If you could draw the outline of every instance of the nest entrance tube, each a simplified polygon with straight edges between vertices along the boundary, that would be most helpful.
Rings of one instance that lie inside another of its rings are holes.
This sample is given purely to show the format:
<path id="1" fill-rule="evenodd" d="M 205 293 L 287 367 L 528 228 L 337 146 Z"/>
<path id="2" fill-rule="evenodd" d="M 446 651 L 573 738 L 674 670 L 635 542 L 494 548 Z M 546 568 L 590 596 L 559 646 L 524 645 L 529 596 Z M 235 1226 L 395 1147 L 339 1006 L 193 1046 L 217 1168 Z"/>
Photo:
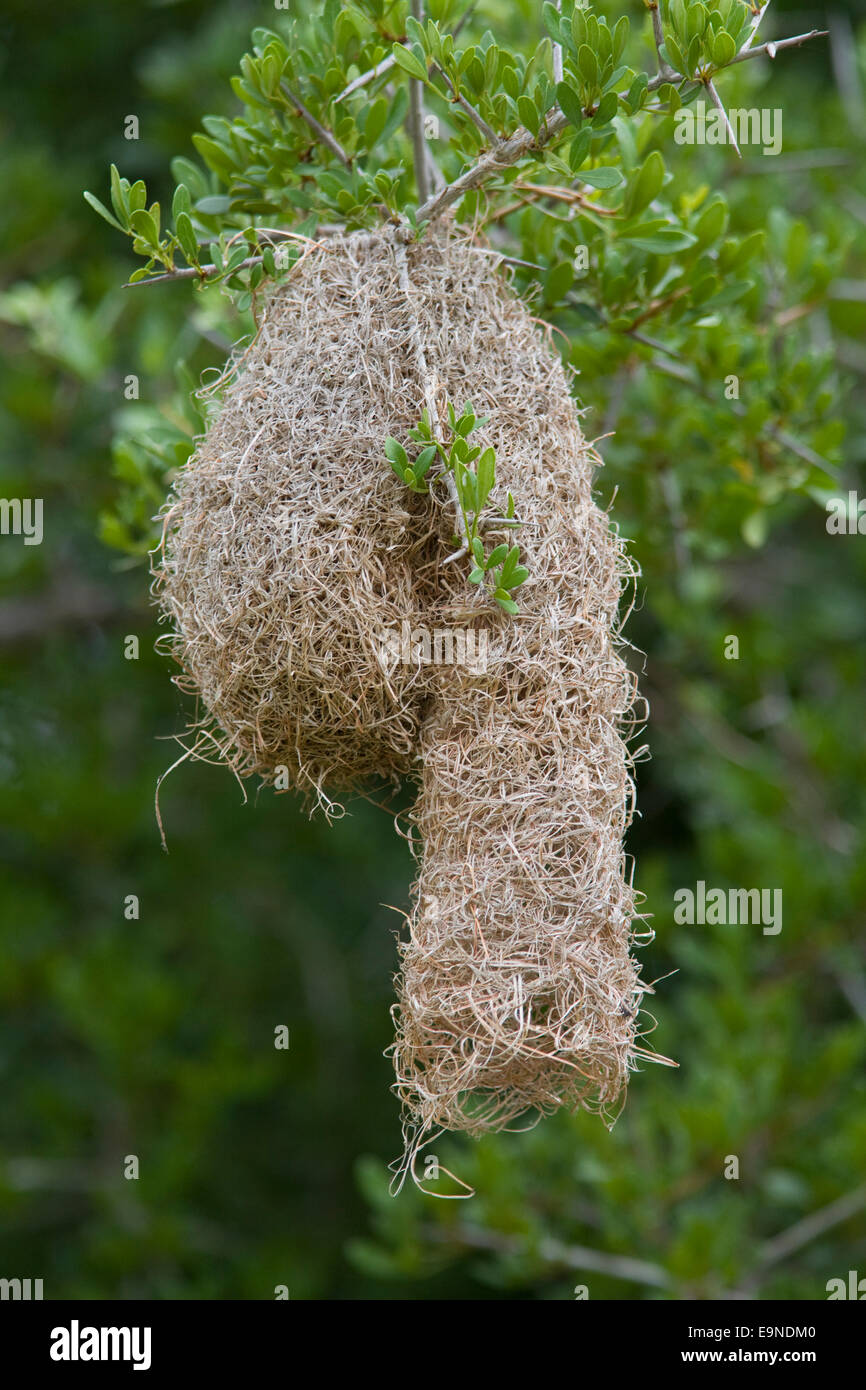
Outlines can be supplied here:
<path id="1" fill-rule="evenodd" d="M 217 727 L 225 756 L 242 776 L 287 765 L 301 790 L 355 787 L 371 776 L 418 775 L 419 792 L 412 818 L 418 869 L 401 957 L 393 1060 L 411 1146 L 442 1127 L 480 1134 L 565 1107 L 615 1114 L 635 1060 L 642 985 L 631 952 L 637 911 L 622 846 L 634 797 L 624 736 L 636 688 L 620 652 L 618 609 L 631 570 L 622 545 L 591 495 L 598 458 L 584 439 L 560 358 L 483 247 L 452 230 L 431 230 L 418 242 L 393 229 L 332 239 L 313 248 L 269 300 L 260 333 L 168 505 L 156 590 L 173 626 L 182 687 L 198 691 Z M 477 438 L 497 451 L 497 497 L 514 493 L 529 570 L 516 617 L 499 611 L 459 564 L 443 564 L 452 548 L 456 517 L 444 488 L 420 497 L 404 489 L 383 460 L 386 436 L 406 437 L 426 406 L 443 429 L 445 401 L 469 401 L 487 420 Z M 453 637 L 484 639 L 485 661 L 425 660 L 382 642 L 408 625 Z"/>

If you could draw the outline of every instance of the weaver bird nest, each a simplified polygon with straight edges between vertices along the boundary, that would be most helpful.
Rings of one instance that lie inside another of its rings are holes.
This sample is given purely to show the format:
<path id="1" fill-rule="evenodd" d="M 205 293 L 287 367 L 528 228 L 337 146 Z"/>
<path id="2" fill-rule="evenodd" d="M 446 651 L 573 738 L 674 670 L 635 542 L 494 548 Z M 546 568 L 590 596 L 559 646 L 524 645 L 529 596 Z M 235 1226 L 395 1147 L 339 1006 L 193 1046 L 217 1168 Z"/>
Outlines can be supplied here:
<path id="1" fill-rule="evenodd" d="M 412 241 L 398 228 L 316 242 L 269 298 L 258 335 L 242 358 L 217 415 L 169 498 L 155 584 L 181 670 L 176 682 L 204 702 L 207 736 L 240 776 L 282 777 L 328 809 L 330 793 L 360 788 L 370 777 L 419 777 L 411 837 L 418 863 L 394 1009 L 396 1086 L 415 1143 L 439 1126 L 477 1134 L 566 1106 L 615 1112 L 637 1057 L 642 984 L 630 952 L 637 911 L 622 844 L 634 801 L 626 744 L 635 698 L 634 681 L 620 653 L 618 608 L 632 569 L 591 488 L 598 459 L 584 439 L 561 360 L 484 248 L 451 230 Z M 478 437 L 498 458 L 494 534 L 513 491 L 529 575 L 520 590 L 520 612 L 506 611 L 450 557 L 457 533 L 452 494 L 442 485 L 411 491 L 383 460 L 386 437 L 405 438 L 425 408 L 434 437 L 448 429 L 445 402 L 469 400 L 480 417 Z M 431 661 L 418 632 L 469 635 L 476 660 Z"/>

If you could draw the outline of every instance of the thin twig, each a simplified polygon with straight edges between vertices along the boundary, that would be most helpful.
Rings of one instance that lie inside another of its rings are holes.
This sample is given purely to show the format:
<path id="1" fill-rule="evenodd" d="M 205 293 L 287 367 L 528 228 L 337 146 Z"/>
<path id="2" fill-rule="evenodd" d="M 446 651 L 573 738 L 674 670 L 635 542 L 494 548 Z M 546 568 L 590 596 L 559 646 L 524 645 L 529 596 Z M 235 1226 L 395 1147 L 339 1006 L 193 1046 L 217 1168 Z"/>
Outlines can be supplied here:
<path id="1" fill-rule="evenodd" d="M 673 468 L 663 469 L 660 477 L 661 491 L 671 519 L 673 534 L 676 581 L 678 586 L 682 583 L 682 579 L 689 567 L 689 548 L 687 540 L 687 532 L 688 520 L 684 511 L 677 476 Z"/>
<path id="2" fill-rule="evenodd" d="M 203 281 L 224 272 L 214 264 L 210 263 L 205 265 L 180 268 L 138 280 L 127 282 L 120 287 L 125 288 L 134 288 L 140 285 L 149 285 L 161 282 L 197 278 Z M 260 254 L 245 259 L 232 269 L 233 274 L 261 263 L 264 259 Z"/>
<path id="3" fill-rule="evenodd" d="M 420 204 L 426 202 L 430 196 L 430 184 L 424 128 L 423 84 L 419 79 L 409 78 L 409 102 L 408 123 L 413 151 L 416 185 Z M 423 21 L 423 7 L 422 0 L 411 0 L 411 14 L 420 25 Z"/>
<path id="4" fill-rule="evenodd" d="M 509 138 L 500 142 L 494 149 L 486 153 L 472 166 L 437 194 L 419 207 L 417 217 L 419 222 L 434 219 L 469 192 L 482 184 L 500 169 L 509 167 L 527 155 L 534 149 L 538 150 L 568 126 L 568 119 L 557 109 L 548 117 L 546 132 L 533 136 L 529 130 L 522 128 Z"/>
<path id="5" fill-rule="evenodd" d="M 616 217 L 620 215 L 616 210 L 601 207 L 592 202 L 582 191 L 562 185 L 541 185 L 520 180 L 515 182 L 510 186 L 515 189 L 535 193 L 543 197 L 578 205 L 601 216 Z"/>
<path id="6" fill-rule="evenodd" d="M 496 146 L 499 142 L 499 137 L 477 110 L 462 94 L 455 86 L 450 77 L 437 64 L 433 64 L 434 71 L 440 75 L 447 84 L 452 94 L 451 98 L 452 104 L 457 104 L 470 118 L 491 146 Z"/>
<path id="7" fill-rule="evenodd" d="M 854 1216 L 866 1206 L 866 1186 L 865 1184 L 799 1221 L 785 1231 L 765 1242 L 760 1248 L 756 1267 L 730 1296 L 734 1299 L 750 1298 L 761 1285 L 768 1270 L 831 1229 Z"/>
<path id="8" fill-rule="evenodd" d="M 728 66 L 760 56 L 767 56 L 773 60 L 779 51 L 799 46 L 815 38 L 827 36 L 828 31 L 815 29 L 806 33 L 790 38 L 768 42 L 753 48 L 741 49 L 730 61 Z"/>
<path id="9" fill-rule="evenodd" d="M 393 68 L 396 61 L 392 53 L 373 68 L 366 71 L 351 81 L 335 99 L 335 103 L 340 102 L 356 91 L 370 83 Z M 474 3 L 470 5 L 453 30 L 452 37 L 456 38 L 473 14 L 478 0 L 474 0 Z M 395 41 L 403 45 L 408 42 L 408 38 L 404 36 Z"/>
<path id="10" fill-rule="evenodd" d="M 802 1219 L 783 1232 L 764 1243 L 759 1252 L 759 1263 L 765 1267 L 779 1262 L 835 1226 L 842 1223 L 866 1207 L 866 1183 L 858 1188 Z"/>
<path id="11" fill-rule="evenodd" d="M 757 31 L 769 7 L 771 0 L 764 0 L 763 5 L 759 7 L 751 23 L 749 33 L 744 43 L 740 48 L 746 48 Z"/>
<path id="12" fill-rule="evenodd" d="M 653 35 L 657 53 L 658 63 L 658 75 L 664 79 L 669 80 L 677 76 L 676 71 L 667 64 L 662 55 L 661 50 L 664 40 L 664 36 L 659 7 L 658 0 L 654 0 L 649 6 L 652 20 Z"/>
<path id="13" fill-rule="evenodd" d="M 281 80 L 280 89 L 299 114 L 316 136 L 347 168 L 351 167 L 351 160 L 334 136 L 313 115 L 285 81 Z"/>
<path id="14" fill-rule="evenodd" d="M 553 73 L 554 83 L 557 84 L 563 81 L 563 56 L 562 45 L 558 43 L 554 43 L 553 48 Z M 557 11 L 561 16 L 562 0 L 556 0 L 556 7 Z"/>
<path id="15" fill-rule="evenodd" d="M 341 102 L 356 91 L 364 87 L 395 66 L 396 60 L 392 53 L 385 58 L 373 68 L 368 70 L 351 81 L 334 100 L 335 104 Z M 396 41 L 404 45 L 408 41 L 403 38 Z"/>
<path id="16" fill-rule="evenodd" d="M 500 262 L 518 267 L 530 269 L 543 273 L 549 268 L 523 259 L 510 256 L 494 248 L 475 247 L 476 254 L 492 256 Z"/>
<path id="17" fill-rule="evenodd" d="M 552 1238 L 542 1238 L 538 1246 L 538 1253 L 547 1263 L 577 1271 L 588 1271 L 657 1288 L 667 1288 L 671 1283 L 671 1277 L 663 1267 L 626 1255 L 613 1254 L 574 1244 L 569 1245 Z M 455 1243 L 463 1248 L 483 1250 L 508 1256 L 526 1253 L 523 1243 L 504 1235 L 460 1226 L 456 1231 L 426 1228 L 423 1233 L 425 1237 L 439 1243 Z"/>

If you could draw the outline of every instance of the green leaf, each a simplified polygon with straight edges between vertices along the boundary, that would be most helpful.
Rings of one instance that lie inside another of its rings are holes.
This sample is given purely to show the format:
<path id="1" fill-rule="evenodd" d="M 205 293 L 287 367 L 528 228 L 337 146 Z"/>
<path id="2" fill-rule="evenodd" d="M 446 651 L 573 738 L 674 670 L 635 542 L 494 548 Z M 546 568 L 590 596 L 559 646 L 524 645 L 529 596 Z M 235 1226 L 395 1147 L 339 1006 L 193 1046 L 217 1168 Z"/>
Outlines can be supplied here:
<path id="1" fill-rule="evenodd" d="M 88 191 L 84 191 L 83 196 L 89 205 L 111 226 L 125 234 L 127 229 L 123 226 L 104 205 L 101 201 Z"/>
<path id="2" fill-rule="evenodd" d="M 741 531 L 743 538 L 750 547 L 756 549 L 761 547 L 765 542 L 768 531 L 768 512 L 762 508 L 750 513 L 742 522 Z"/>
<path id="3" fill-rule="evenodd" d="M 480 456 L 477 467 L 478 485 L 478 502 L 479 508 L 483 507 L 495 483 L 495 462 L 496 458 L 495 451 L 492 447 L 487 447 Z"/>
<path id="4" fill-rule="evenodd" d="M 570 146 L 568 160 L 571 171 L 576 174 L 578 173 L 589 154 L 592 141 L 592 132 L 588 127 L 584 127 L 573 139 Z"/>
<path id="5" fill-rule="evenodd" d="M 426 52 L 427 44 L 427 38 L 425 30 L 416 18 L 412 14 L 406 16 L 406 32 L 412 41 L 414 45 L 419 47 Z"/>
<path id="6" fill-rule="evenodd" d="M 383 97 L 371 103 L 367 111 L 363 127 L 363 134 L 366 147 L 370 149 L 374 146 L 384 130 L 389 110 L 389 101 Z"/>
<path id="7" fill-rule="evenodd" d="M 414 465 L 414 469 L 416 476 L 419 480 L 423 478 L 429 469 L 438 452 L 435 444 L 424 449 L 418 456 Z"/>
<path id="8" fill-rule="evenodd" d="M 220 216 L 229 212 L 231 205 L 231 199 L 224 195 L 206 196 L 196 202 L 195 209 L 197 213 L 207 216 Z"/>
<path id="9" fill-rule="evenodd" d="M 181 211 L 176 214 L 175 221 L 175 230 L 184 254 L 190 263 L 197 263 L 199 255 L 194 229 L 190 218 L 186 212 Z"/>
<path id="10" fill-rule="evenodd" d="M 483 568 L 484 562 L 484 550 L 483 545 L 480 539 L 476 537 L 471 541 L 471 549 L 476 561 L 479 566 Z"/>
<path id="11" fill-rule="evenodd" d="M 739 241 L 729 240 L 724 243 L 719 254 L 719 267 L 722 272 L 742 269 L 763 249 L 765 234 L 764 229 L 758 229 Z"/>
<path id="12" fill-rule="evenodd" d="M 533 101 L 527 95 L 521 95 L 517 101 L 518 115 L 523 126 L 536 136 L 540 130 L 541 122 L 541 117 Z"/>
<path id="13" fill-rule="evenodd" d="M 617 93 L 609 90 L 601 99 L 592 118 L 593 127 L 599 129 L 609 123 L 617 113 L 618 105 Z"/>
<path id="14" fill-rule="evenodd" d="M 400 466 L 401 469 L 405 469 L 408 463 L 408 457 L 404 448 L 395 438 L 389 436 L 385 442 L 385 454 L 389 461 Z"/>
<path id="15" fill-rule="evenodd" d="M 618 168 L 611 166 L 604 166 L 593 170 L 583 171 L 580 174 L 581 181 L 590 186 L 599 189 L 609 189 L 619 186 L 623 181 L 623 175 Z"/>
<path id="16" fill-rule="evenodd" d="M 494 598 L 498 605 L 507 613 L 511 615 L 515 615 L 519 613 L 519 606 L 509 595 L 505 590 L 499 589 L 495 591 Z"/>
<path id="17" fill-rule="evenodd" d="M 396 64 L 415 79 L 426 82 L 428 75 L 426 65 L 418 58 L 413 50 L 395 42 L 392 48 L 392 53 Z"/>
<path id="18" fill-rule="evenodd" d="M 477 512 L 477 482 L 476 475 L 468 470 L 462 469 L 462 476 L 461 495 L 465 508 L 473 512 Z"/>
<path id="19" fill-rule="evenodd" d="M 575 52 L 579 51 L 580 47 L 586 43 L 587 37 L 587 23 L 582 6 L 575 4 L 572 13 L 572 33 Z"/>
<path id="20" fill-rule="evenodd" d="M 687 249 L 697 241 L 694 235 L 682 229 L 674 227 L 661 228 L 642 235 L 639 226 L 633 233 L 621 232 L 621 238 L 629 244 L 652 254 L 673 254 Z"/>
<path id="21" fill-rule="evenodd" d="M 227 272 L 235 271 L 245 259 L 248 253 L 248 247 L 244 242 L 235 246 L 232 250 L 226 261 L 225 268 Z"/>
<path id="22" fill-rule="evenodd" d="M 672 36 L 667 35 L 662 50 L 663 55 L 676 72 L 686 76 L 687 70 L 687 59 L 684 50 Z M 660 97 L 662 88 L 658 90 Z"/>
<path id="23" fill-rule="evenodd" d="M 669 19 L 674 29 L 675 33 L 685 40 L 689 38 L 688 25 L 688 13 L 686 0 L 671 0 L 669 7 Z"/>
<path id="24" fill-rule="evenodd" d="M 542 7 L 542 16 L 545 27 L 554 43 L 561 43 L 561 15 L 554 5 L 547 0 Z"/>
<path id="25" fill-rule="evenodd" d="M 192 210 L 191 196 L 188 188 L 183 183 L 179 183 L 176 187 L 172 202 L 172 216 L 175 220 L 180 212 L 184 212 L 190 214 Z"/>
<path id="26" fill-rule="evenodd" d="M 634 111 L 638 109 L 645 98 L 648 85 L 648 77 L 646 73 L 638 73 L 630 87 L 626 99 L 630 111 Z"/>
<path id="27" fill-rule="evenodd" d="M 656 150 L 649 155 L 637 173 L 630 179 L 623 206 L 624 216 L 631 217 L 640 214 L 657 196 L 663 186 L 665 170 L 664 160 L 660 152 Z"/>
<path id="28" fill-rule="evenodd" d="M 509 550 L 501 570 L 500 577 L 500 581 L 503 587 L 510 587 L 510 578 L 518 564 L 520 553 L 520 549 L 518 545 L 514 545 Z"/>
<path id="29" fill-rule="evenodd" d="M 697 237 L 698 245 L 705 247 L 710 245 L 723 235 L 728 221 L 728 210 L 724 201 L 720 199 L 709 204 L 700 215 L 694 226 L 694 230 Z"/>
<path id="30" fill-rule="evenodd" d="M 510 98 L 516 102 L 520 94 L 520 80 L 515 67 L 507 66 L 502 73 L 502 84 L 503 88 Z"/>
<path id="31" fill-rule="evenodd" d="M 578 50 L 578 68 L 590 88 L 597 87 L 599 80 L 599 70 L 598 63 L 595 53 L 587 44 L 582 44 Z"/>
<path id="32" fill-rule="evenodd" d="M 131 210 L 128 198 L 128 182 L 120 176 L 116 166 L 112 162 L 110 169 L 111 200 L 115 212 L 124 224 L 128 224 L 129 215 Z"/>
<path id="33" fill-rule="evenodd" d="M 584 122 L 583 108 L 578 94 L 570 85 L 563 81 L 557 84 L 556 92 L 558 104 L 569 121 L 575 128 L 579 128 Z"/>
<path id="34" fill-rule="evenodd" d="M 485 573 L 484 568 L 477 567 L 473 568 L 468 577 L 469 582 L 473 584 L 479 584 L 484 577 Z"/>
<path id="35" fill-rule="evenodd" d="M 143 180 L 137 180 L 128 190 L 127 194 L 128 204 L 131 212 L 145 207 L 147 199 L 146 190 L 146 186 Z"/>
<path id="36" fill-rule="evenodd" d="M 700 37 L 706 29 L 708 21 L 708 15 L 705 6 L 698 0 L 693 0 L 688 9 L 687 20 L 687 30 L 690 41 Z"/>
<path id="37" fill-rule="evenodd" d="M 730 63 L 736 52 L 736 43 L 732 36 L 724 30 L 715 34 L 710 43 L 710 51 L 713 62 L 717 67 L 723 67 Z"/>
<path id="38" fill-rule="evenodd" d="M 614 61 L 617 62 L 624 51 L 628 40 L 630 27 L 628 17 L 622 16 L 617 22 L 612 31 L 612 56 Z"/>
<path id="39" fill-rule="evenodd" d="M 544 278 L 544 291 L 546 303 L 552 305 L 560 303 L 571 288 L 574 280 L 574 264 L 569 261 L 560 261 L 559 263 L 551 267 Z"/>
<path id="40" fill-rule="evenodd" d="M 159 244 L 159 233 L 157 224 L 150 212 L 144 209 L 138 209 L 131 214 L 130 223 L 136 234 L 150 246 L 156 248 Z"/>

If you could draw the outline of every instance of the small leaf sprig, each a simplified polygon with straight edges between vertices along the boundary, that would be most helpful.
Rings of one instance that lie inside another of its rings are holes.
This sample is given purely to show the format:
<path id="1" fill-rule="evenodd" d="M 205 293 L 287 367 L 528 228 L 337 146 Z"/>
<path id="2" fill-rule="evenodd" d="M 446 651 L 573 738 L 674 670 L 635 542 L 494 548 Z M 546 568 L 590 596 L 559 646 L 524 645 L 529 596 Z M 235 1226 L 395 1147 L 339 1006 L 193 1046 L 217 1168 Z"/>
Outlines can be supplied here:
<path id="1" fill-rule="evenodd" d="M 453 537 L 457 548 L 445 563 L 468 556 L 473 564 L 467 577 L 471 584 L 483 584 L 499 607 L 513 616 L 520 611 L 513 594 L 528 579 L 529 571 L 521 562 L 519 545 L 499 542 L 488 551 L 480 532 L 481 518 L 496 481 L 496 453 L 494 449 L 471 443 L 469 438 L 475 430 L 487 423 L 488 417 L 477 417 L 470 401 L 466 402 L 460 415 L 449 400 L 447 407 L 449 431 L 445 442 L 434 435 L 428 408 L 424 410 L 417 426 L 409 431 L 409 437 L 420 449 L 412 460 L 404 446 L 393 436 L 385 441 L 385 455 L 398 479 L 416 493 L 428 493 L 432 483 L 443 481 L 448 488 L 456 507 L 462 533 Z M 497 529 L 518 527 L 523 523 L 516 517 L 514 498 L 509 490 L 505 515 L 488 518 L 496 523 Z M 431 473 L 434 463 L 438 460 L 440 467 Z"/>

